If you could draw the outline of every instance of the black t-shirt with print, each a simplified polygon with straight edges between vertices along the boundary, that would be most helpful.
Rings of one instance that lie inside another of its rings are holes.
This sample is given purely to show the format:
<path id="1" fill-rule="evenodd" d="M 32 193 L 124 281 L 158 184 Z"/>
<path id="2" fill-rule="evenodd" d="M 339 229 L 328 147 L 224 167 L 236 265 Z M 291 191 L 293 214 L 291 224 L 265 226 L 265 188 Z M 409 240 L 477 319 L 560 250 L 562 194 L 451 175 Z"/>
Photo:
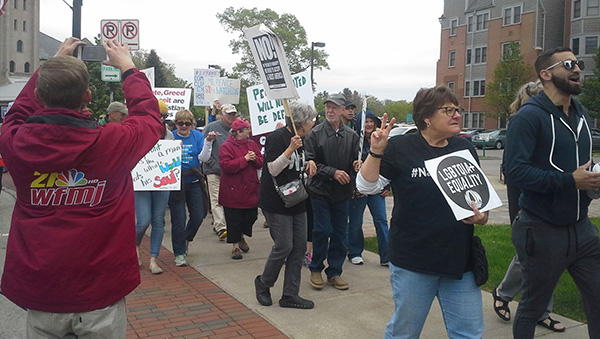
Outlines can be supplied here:
<path id="1" fill-rule="evenodd" d="M 472 270 L 471 257 L 471 243 L 474 229 L 472 225 L 468 225 L 456 220 L 452 211 L 439 189 L 425 168 L 424 161 L 465 149 L 469 150 L 478 162 L 478 157 L 474 148 L 467 140 L 457 137 L 449 137 L 447 146 L 438 148 L 430 146 L 420 133 L 391 137 L 385 151 L 380 170 L 381 175 L 391 180 L 394 202 L 389 235 L 389 258 L 394 265 L 412 271 L 450 277 L 460 279 L 463 273 Z"/>

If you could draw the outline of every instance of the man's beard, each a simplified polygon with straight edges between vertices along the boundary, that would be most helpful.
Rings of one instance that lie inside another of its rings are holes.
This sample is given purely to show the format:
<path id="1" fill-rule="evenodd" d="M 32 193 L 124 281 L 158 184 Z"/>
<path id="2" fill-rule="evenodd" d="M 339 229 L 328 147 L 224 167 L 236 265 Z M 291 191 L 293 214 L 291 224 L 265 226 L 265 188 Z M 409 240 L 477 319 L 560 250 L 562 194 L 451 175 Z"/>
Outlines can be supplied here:
<path id="1" fill-rule="evenodd" d="M 581 85 L 580 84 L 576 84 L 570 83 L 569 79 L 566 77 L 552 77 L 552 83 L 560 90 L 570 95 L 579 95 L 582 91 Z"/>

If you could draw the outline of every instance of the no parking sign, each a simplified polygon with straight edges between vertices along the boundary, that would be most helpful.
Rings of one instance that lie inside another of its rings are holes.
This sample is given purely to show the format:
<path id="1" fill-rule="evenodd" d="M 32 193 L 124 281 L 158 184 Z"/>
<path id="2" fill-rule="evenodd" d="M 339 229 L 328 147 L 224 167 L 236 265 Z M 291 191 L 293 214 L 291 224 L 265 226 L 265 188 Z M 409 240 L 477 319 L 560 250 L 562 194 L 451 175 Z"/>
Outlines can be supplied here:
<path id="1" fill-rule="evenodd" d="M 121 43 L 127 43 L 130 50 L 140 50 L 139 41 L 139 20 L 135 19 L 106 19 L 101 21 L 101 32 L 102 44 L 106 41 L 115 39 Z"/>

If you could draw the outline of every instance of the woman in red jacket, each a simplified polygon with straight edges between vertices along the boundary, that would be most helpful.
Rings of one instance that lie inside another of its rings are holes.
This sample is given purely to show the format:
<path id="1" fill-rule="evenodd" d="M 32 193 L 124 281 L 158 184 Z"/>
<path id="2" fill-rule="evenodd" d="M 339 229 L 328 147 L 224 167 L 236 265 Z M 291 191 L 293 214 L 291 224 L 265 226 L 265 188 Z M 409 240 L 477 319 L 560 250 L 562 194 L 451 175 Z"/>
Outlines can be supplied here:
<path id="1" fill-rule="evenodd" d="M 257 218 L 258 196 L 260 185 L 257 172 L 263 166 L 263 156 L 255 142 L 249 139 L 251 128 L 250 124 L 242 120 L 235 120 L 231 126 L 231 134 L 221 146 L 219 154 L 219 164 L 222 171 L 220 180 L 219 203 L 224 207 L 225 217 L 227 225 L 227 242 L 233 244 L 232 259 L 242 259 L 241 251 L 248 252 L 250 248 L 242 235 L 252 236 L 252 227 Z"/>

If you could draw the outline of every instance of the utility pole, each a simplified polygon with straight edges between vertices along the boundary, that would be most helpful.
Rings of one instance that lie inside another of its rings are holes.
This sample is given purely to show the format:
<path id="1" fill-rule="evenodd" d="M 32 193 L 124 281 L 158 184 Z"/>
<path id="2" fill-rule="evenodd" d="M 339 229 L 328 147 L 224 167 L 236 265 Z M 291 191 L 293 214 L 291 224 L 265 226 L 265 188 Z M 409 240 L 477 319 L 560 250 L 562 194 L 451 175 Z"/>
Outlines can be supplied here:
<path id="1" fill-rule="evenodd" d="M 82 0 L 73 0 L 73 5 L 72 7 L 73 15 L 72 36 L 81 39 L 81 14 Z"/>

